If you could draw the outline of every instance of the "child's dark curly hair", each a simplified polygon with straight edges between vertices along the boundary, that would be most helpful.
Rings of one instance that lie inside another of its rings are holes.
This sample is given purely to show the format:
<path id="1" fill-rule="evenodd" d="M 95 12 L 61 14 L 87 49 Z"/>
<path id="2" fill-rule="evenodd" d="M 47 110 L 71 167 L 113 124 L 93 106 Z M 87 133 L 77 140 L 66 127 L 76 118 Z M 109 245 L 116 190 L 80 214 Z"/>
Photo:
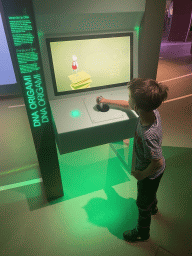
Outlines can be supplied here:
<path id="1" fill-rule="evenodd" d="M 150 79 L 134 78 L 136 79 L 131 80 L 127 85 L 131 92 L 131 96 L 134 100 L 137 107 L 142 110 L 148 112 L 158 108 L 162 103 L 164 101 L 167 99 L 168 95 L 169 88 L 166 86 L 154 80 Z"/>

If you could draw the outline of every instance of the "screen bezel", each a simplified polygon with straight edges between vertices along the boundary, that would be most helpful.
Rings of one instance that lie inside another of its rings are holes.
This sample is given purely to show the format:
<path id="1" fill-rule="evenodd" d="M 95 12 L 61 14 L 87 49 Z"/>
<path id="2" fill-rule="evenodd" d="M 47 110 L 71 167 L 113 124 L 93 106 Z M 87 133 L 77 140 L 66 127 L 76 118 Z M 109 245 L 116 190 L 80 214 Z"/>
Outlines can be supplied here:
<path id="1" fill-rule="evenodd" d="M 133 32 L 122 32 L 120 33 L 112 33 L 93 35 L 71 36 L 62 37 L 46 38 L 46 42 L 48 54 L 49 62 L 51 70 L 51 74 L 52 78 L 54 92 L 55 96 L 58 96 L 70 94 L 74 94 L 82 92 L 95 91 L 104 89 L 109 88 L 113 88 L 123 86 L 124 86 L 130 81 L 128 81 L 121 83 L 103 86 L 102 87 L 98 87 L 83 89 L 75 90 L 60 92 L 57 91 L 56 79 L 55 76 L 53 62 L 51 51 L 51 47 L 50 46 L 51 42 L 67 41 L 78 40 L 91 39 L 102 38 L 121 37 L 130 36 L 130 78 L 132 81 L 133 77 Z"/>
<path id="2" fill-rule="evenodd" d="M 2 3 L 0 2 L 0 10 L 3 26 L 6 39 L 10 55 L 13 69 L 15 75 L 16 81 L 16 83 L 12 83 L 8 84 L 0 85 L 0 96 L 2 99 L 6 99 L 19 98 L 23 96 L 21 88 L 19 81 L 19 75 L 18 70 L 17 61 L 15 58 L 14 50 L 14 46 L 11 39 L 11 33 L 7 20 L 8 19 L 5 15 Z"/>

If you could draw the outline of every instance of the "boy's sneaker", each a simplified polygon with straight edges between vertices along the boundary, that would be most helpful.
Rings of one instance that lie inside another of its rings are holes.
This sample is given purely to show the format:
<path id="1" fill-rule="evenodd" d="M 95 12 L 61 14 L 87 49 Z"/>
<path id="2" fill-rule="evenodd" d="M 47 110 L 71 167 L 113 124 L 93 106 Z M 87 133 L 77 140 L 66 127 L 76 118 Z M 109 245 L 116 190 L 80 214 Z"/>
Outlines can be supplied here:
<path id="1" fill-rule="evenodd" d="M 151 214 L 154 215 L 156 215 L 158 211 L 157 205 L 154 209 L 153 208 Z"/>

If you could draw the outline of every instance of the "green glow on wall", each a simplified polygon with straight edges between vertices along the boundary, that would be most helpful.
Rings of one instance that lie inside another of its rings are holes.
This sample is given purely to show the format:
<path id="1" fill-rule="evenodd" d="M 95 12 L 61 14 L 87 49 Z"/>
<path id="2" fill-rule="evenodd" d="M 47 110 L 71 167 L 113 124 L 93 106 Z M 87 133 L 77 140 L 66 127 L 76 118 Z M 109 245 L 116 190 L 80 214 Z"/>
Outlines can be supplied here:
<path id="1" fill-rule="evenodd" d="M 30 119 L 33 123 L 33 127 L 38 127 L 45 123 L 49 122 L 48 113 L 45 98 L 43 84 L 40 72 L 39 59 L 38 54 L 38 50 L 34 45 L 34 41 L 35 35 L 33 31 L 33 27 L 29 16 L 23 15 L 25 16 L 21 16 L 9 17 L 9 21 L 12 35 L 14 44 L 16 51 L 17 59 L 19 64 L 20 72 L 22 75 L 24 91 L 25 91 L 25 97 L 27 97 L 28 106 L 31 111 L 30 114 Z"/>
<path id="2" fill-rule="evenodd" d="M 139 28 L 140 30 L 139 26 L 136 26 L 134 29 L 134 30 L 139 32 Z"/>

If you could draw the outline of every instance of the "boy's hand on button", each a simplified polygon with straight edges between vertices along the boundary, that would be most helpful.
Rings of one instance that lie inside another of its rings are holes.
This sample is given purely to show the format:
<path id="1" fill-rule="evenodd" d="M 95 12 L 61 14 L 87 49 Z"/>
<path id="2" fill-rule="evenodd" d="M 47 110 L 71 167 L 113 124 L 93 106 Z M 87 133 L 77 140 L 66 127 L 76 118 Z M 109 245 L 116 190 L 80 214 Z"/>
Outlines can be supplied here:
<path id="1" fill-rule="evenodd" d="M 96 100 L 97 104 L 99 104 L 99 99 L 101 96 L 97 97 Z M 100 103 L 103 103 L 104 98 L 103 97 L 100 101 Z"/>

